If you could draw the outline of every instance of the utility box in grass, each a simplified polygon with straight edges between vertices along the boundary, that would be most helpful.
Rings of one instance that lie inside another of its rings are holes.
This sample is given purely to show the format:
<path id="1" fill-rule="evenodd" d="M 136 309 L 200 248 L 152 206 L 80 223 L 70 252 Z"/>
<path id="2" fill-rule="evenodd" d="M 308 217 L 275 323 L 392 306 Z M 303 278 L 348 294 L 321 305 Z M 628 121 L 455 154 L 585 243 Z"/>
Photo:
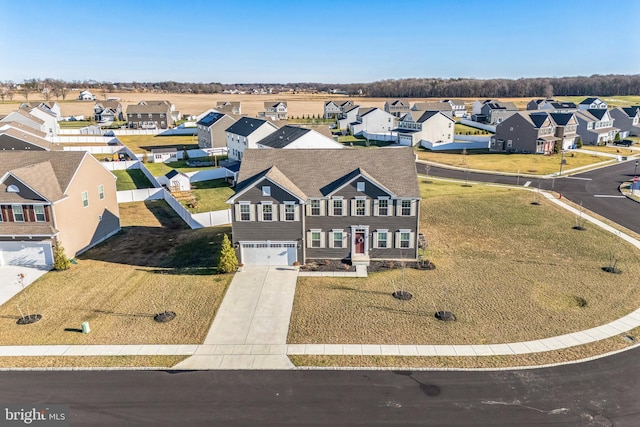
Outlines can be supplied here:
<path id="1" fill-rule="evenodd" d="M 88 334 L 90 331 L 90 327 L 89 322 L 83 322 L 82 325 L 82 333 L 84 334 Z"/>

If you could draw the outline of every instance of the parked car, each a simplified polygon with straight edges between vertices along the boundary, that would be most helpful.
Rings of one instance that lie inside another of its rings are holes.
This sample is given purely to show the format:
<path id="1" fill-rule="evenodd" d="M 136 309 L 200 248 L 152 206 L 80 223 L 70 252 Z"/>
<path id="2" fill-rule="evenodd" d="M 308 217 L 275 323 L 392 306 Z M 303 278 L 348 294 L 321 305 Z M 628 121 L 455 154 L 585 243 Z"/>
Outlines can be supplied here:
<path id="1" fill-rule="evenodd" d="M 627 146 L 627 147 L 633 145 L 634 142 L 632 140 L 628 139 L 624 139 L 620 141 L 614 141 L 614 145 L 618 145 Z"/>

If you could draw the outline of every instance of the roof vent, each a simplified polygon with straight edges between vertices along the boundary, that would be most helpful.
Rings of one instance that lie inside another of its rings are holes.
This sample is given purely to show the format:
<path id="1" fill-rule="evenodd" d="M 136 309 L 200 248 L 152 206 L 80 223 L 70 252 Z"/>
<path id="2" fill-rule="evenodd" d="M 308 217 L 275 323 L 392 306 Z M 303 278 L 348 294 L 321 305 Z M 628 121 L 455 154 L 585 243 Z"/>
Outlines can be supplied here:
<path id="1" fill-rule="evenodd" d="M 15 185 L 9 185 L 6 190 L 7 192 L 14 193 L 18 193 L 20 192 L 19 188 Z"/>

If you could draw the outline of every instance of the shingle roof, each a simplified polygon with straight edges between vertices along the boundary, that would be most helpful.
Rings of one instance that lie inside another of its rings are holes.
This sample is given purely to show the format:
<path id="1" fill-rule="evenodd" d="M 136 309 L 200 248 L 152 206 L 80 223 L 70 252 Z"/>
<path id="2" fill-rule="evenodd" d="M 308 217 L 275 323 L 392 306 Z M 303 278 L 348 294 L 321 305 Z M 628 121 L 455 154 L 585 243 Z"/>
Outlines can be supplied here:
<path id="1" fill-rule="evenodd" d="M 549 105 L 550 105 L 557 109 L 575 109 L 578 107 L 572 102 L 550 102 Z"/>
<path id="2" fill-rule="evenodd" d="M 537 129 L 543 126 L 548 119 L 549 117 L 546 112 L 538 112 L 530 113 L 522 112 L 523 116 L 528 116 L 530 120 L 534 125 Z"/>
<path id="3" fill-rule="evenodd" d="M 370 149 L 369 150 L 341 149 L 272 150 L 245 149 L 238 179 L 239 191 L 254 182 L 257 175 L 266 173 L 270 168 L 275 167 L 307 197 L 319 197 L 324 196 L 334 189 L 348 175 L 359 169 L 365 170 L 375 180 L 398 196 L 405 197 L 420 197 L 415 164 L 415 155 L 411 147 Z"/>
<path id="4" fill-rule="evenodd" d="M 284 126 L 256 143 L 273 148 L 281 148 L 285 147 L 304 135 L 311 131 L 309 129 L 291 126 Z"/>
<path id="5" fill-rule="evenodd" d="M 588 97 L 590 98 L 585 98 L 584 100 L 580 102 L 580 105 L 588 105 L 592 103 L 597 100 L 599 99 L 595 97 Z"/>
<path id="6" fill-rule="evenodd" d="M 361 107 L 358 113 L 359 117 L 360 115 L 361 117 L 366 115 L 377 109 L 378 108 L 372 107 Z"/>
<path id="7" fill-rule="evenodd" d="M 597 118 L 597 119 L 602 120 L 603 116 L 606 114 L 607 110 L 605 109 L 588 109 L 587 111 L 592 115 Z"/>
<path id="8" fill-rule="evenodd" d="M 246 117 L 241 118 L 235 123 L 225 130 L 228 132 L 242 136 L 248 136 L 261 126 L 269 122 L 265 120 L 261 119 Z M 274 124 L 273 127 L 277 128 Z"/>
<path id="9" fill-rule="evenodd" d="M 43 138 L 38 137 L 32 134 L 13 127 L 8 127 L 0 131 L 0 135 L 6 135 L 18 140 L 23 141 L 46 150 L 56 150 L 60 148 L 47 140 Z"/>
<path id="10" fill-rule="evenodd" d="M 565 126 L 571 119 L 574 115 L 571 113 L 550 113 L 550 115 L 555 124 L 559 126 Z"/>
<path id="11" fill-rule="evenodd" d="M 50 201 L 53 202 L 62 198 L 74 175 L 87 153 L 80 151 L 0 151 L 0 178 L 8 172 Z"/>
<path id="12" fill-rule="evenodd" d="M 54 236 L 59 232 L 49 224 L 40 224 L 32 222 L 21 223 L 11 222 L 0 222 L 0 236 L 22 237 L 45 236 Z"/>
<path id="13" fill-rule="evenodd" d="M 29 126 L 19 122 L 14 121 L 2 122 L 0 120 L 0 129 L 10 127 L 26 132 L 41 138 L 45 138 L 47 135 L 47 133 Z"/>
<path id="14" fill-rule="evenodd" d="M 635 117 L 635 115 L 640 113 L 640 106 L 631 106 L 629 107 L 621 107 L 621 111 L 622 110 L 630 117 Z"/>
<path id="15" fill-rule="evenodd" d="M 451 105 L 447 103 L 443 102 L 423 102 L 421 103 L 415 103 L 413 107 L 414 110 L 423 111 L 451 111 Z"/>
<path id="16" fill-rule="evenodd" d="M 167 101 L 141 101 L 140 103 L 133 105 L 129 105 L 127 108 L 127 114 L 137 114 L 160 113 L 169 113 L 171 104 Z"/>

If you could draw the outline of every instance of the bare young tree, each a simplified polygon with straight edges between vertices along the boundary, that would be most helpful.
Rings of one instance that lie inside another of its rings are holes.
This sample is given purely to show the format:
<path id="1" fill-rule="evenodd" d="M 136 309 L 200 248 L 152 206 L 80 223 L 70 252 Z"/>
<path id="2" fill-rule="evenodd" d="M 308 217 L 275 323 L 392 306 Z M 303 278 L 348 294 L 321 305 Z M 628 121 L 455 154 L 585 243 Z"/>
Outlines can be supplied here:
<path id="1" fill-rule="evenodd" d="M 62 86 L 60 89 L 60 93 L 63 101 L 64 101 L 68 92 L 68 88 L 66 86 Z"/>
<path id="2" fill-rule="evenodd" d="M 27 84 L 23 84 L 21 87 L 21 92 L 27 103 L 29 99 L 29 94 L 31 93 L 31 89 Z"/>
<path id="3" fill-rule="evenodd" d="M 3 104 L 5 103 L 5 99 L 7 96 L 9 90 L 5 87 L 4 86 L 0 88 L 0 99 L 1 99 Z"/>

